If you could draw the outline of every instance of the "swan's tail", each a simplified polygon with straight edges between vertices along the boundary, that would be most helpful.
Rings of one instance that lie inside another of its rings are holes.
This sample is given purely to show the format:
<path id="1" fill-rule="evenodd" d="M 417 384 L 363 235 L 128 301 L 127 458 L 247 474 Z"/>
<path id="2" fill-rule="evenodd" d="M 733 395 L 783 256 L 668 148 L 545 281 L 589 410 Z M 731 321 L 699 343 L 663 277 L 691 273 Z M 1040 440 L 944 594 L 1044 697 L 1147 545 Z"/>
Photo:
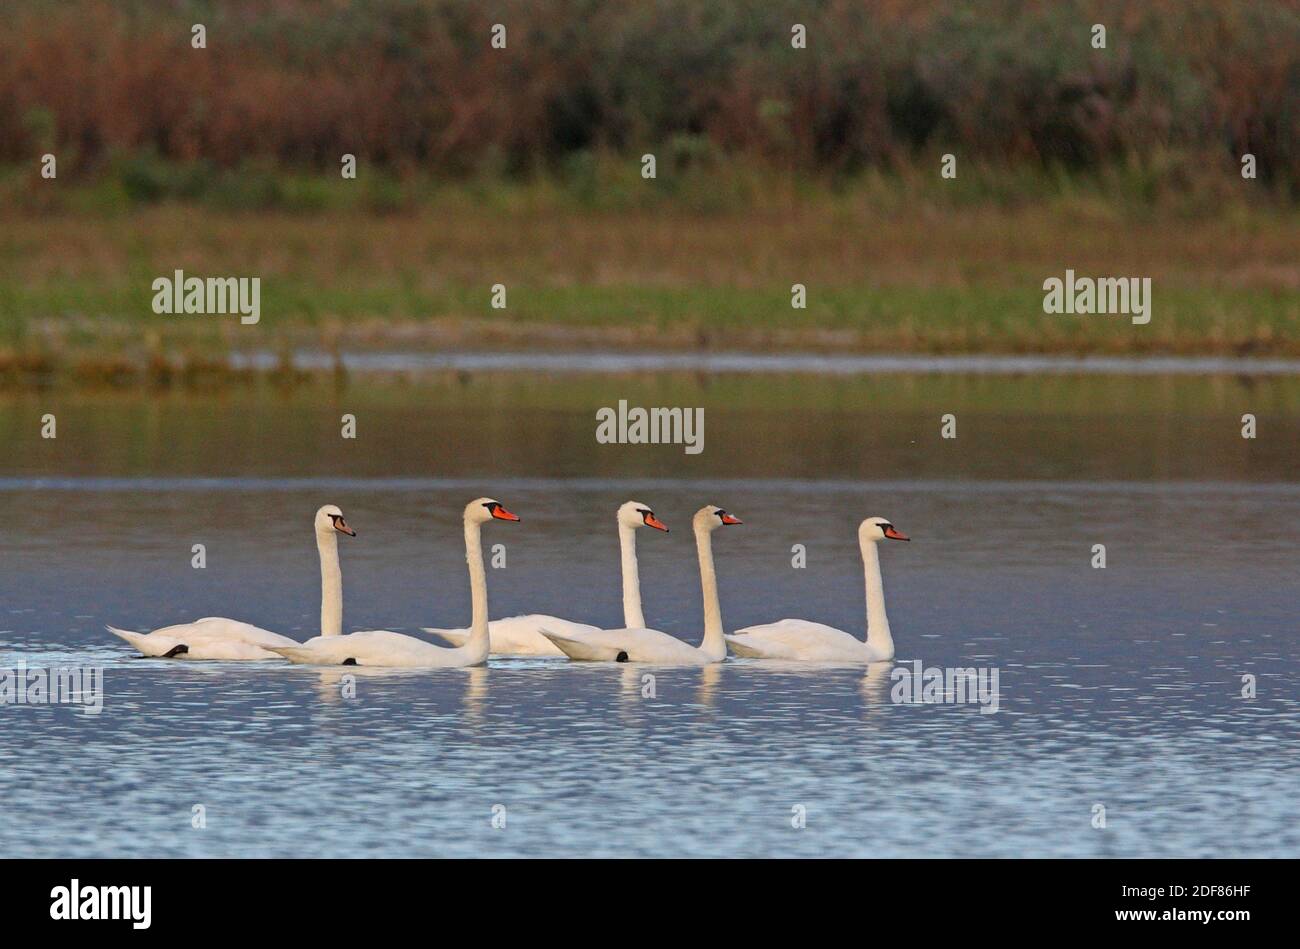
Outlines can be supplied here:
<path id="1" fill-rule="evenodd" d="M 724 637 L 733 654 L 738 657 L 745 658 L 764 658 L 768 655 L 762 648 L 748 643 L 740 637 L 728 635 Z"/>
<path id="2" fill-rule="evenodd" d="M 134 632 L 106 625 L 107 630 L 130 644 L 146 657 L 174 657 L 188 652 L 188 646 L 181 641 L 172 637 Z"/>
<path id="3" fill-rule="evenodd" d="M 321 664 L 322 660 L 314 651 L 303 646 L 288 646 L 269 645 L 261 647 L 297 664 Z"/>
<path id="4" fill-rule="evenodd" d="M 421 628 L 423 632 L 439 637 L 454 646 L 459 647 L 467 644 L 470 636 L 470 630 L 464 629 Z"/>
<path id="5" fill-rule="evenodd" d="M 617 646 L 609 645 L 569 638 L 543 628 L 537 630 L 572 660 L 585 661 L 627 661 L 627 654 Z"/>

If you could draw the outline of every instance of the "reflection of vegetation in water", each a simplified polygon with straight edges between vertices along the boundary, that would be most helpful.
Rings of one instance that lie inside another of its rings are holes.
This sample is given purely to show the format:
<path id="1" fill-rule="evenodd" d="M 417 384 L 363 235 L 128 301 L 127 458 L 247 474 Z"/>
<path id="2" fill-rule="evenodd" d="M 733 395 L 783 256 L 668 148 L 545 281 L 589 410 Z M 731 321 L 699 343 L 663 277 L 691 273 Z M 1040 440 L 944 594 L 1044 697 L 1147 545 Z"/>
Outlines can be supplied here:
<path id="1" fill-rule="evenodd" d="M 291 387 L 256 383 L 211 392 L 57 389 L 42 394 L 18 393 L 0 398 L 0 435 L 8 446 L 4 475 L 479 477 L 779 477 L 884 480 L 978 478 L 1295 480 L 1294 447 L 1300 440 L 1300 380 L 1291 377 L 882 375 L 875 377 L 657 374 L 543 377 L 518 373 L 445 373 L 409 381 L 394 377 L 312 378 Z M 702 406 L 705 410 L 705 452 L 687 456 L 680 445 L 600 445 L 595 442 L 596 410 L 623 400 L 642 406 Z M 49 411 L 58 417 L 59 439 L 41 440 L 39 418 Z M 1240 416 L 1255 414 L 1261 435 L 1253 441 L 1240 438 Z M 957 416 L 957 440 L 940 439 L 940 415 Z M 357 415 L 357 440 L 339 437 L 344 412 Z"/>

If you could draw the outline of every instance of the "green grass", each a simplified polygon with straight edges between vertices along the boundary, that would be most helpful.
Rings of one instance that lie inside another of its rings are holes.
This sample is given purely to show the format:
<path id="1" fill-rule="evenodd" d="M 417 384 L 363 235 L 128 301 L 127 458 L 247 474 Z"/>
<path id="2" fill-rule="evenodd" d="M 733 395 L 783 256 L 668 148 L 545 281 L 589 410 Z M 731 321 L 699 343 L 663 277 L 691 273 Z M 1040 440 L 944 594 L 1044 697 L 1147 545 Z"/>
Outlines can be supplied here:
<path id="1" fill-rule="evenodd" d="M 1300 312 L 1295 295 L 1257 289 L 1241 291 L 1172 288 L 1155 290 L 1151 325 L 1135 327 L 1126 316 L 1047 315 L 1042 312 L 1042 292 L 1035 289 L 980 286 L 965 288 L 842 286 L 815 292 L 806 310 L 791 310 L 789 288 L 672 288 L 637 286 L 514 287 L 506 310 L 491 310 L 484 287 L 455 286 L 433 290 L 402 283 L 324 288 L 307 280 L 288 278 L 264 285 L 260 326 L 243 328 L 235 316 L 155 316 L 148 308 L 150 296 L 147 283 L 104 285 L 80 279 L 0 288 L 0 334 L 17 346 L 39 339 L 28 314 L 48 313 L 60 339 L 83 346 L 133 338 L 145 330 L 172 339 L 207 345 L 273 346 L 277 339 L 303 341 L 357 329 L 379 341 L 402 324 L 427 326 L 432 340 L 458 324 L 469 337 L 502 335 L 525 340 L 547 328 L 562 343 L 565 331 L 632 331 L 628 345 L 684 347 L 695 343 L 724 348 L 774 347 L 803 335 L 808 350 L 842 348 L 841 342 L 858 351 L 913 352 L 1171 352 L 1294 353 L 1300 338 Z M 51 326 L 43 323 L 41 334 L 49 338 Z"/>
<path id="2" fill-rule="evenodd" d="M 12 358 L 30 352 L 112 360 L 180 349 L 215 357 L 233 348 L 278 350 L 288 346 L 588 346 L 880 352 L 1028 352 L 1300 355 L 1300 209 L 1242 198 L 1214 206 L 1128 202 L 1123 188 L 1071 181 L 1035 199 L 1007 203 L 954 198 L 934 177 L 868 176 L 835 185 L 741 173 L 717 176 L 717 206 L 682 196 L 616 206 L 585 201 L 551 178 L 525 183 L 408 184 L 397 211 L 378 211 L 366 200 L 336 201 L 339 185 L 280 180 L 279 189 L 334 194 L 315 208 L 235 210 L 203 199 L 103 203 L 104 184 L 61 186 L 44 210 L 0 200 L 0 344 Z M 163 316 L 151 312 L 152 280 L 180 268 L 190 276 L 258 276 L 262 283 L 261 324 L 241 327 L 236 316 Z M 1071 268 L 1081 275 L 1151 277 L 1152 323 L 1135 327 L 1127 317 L 1047 315 L 1042 310 L 1042 281 Z M 793 283 L 807 285 L 807 309 L 790 307 Z M 508 307 L 491 307 L 491 286 L 506 284 Z"/>

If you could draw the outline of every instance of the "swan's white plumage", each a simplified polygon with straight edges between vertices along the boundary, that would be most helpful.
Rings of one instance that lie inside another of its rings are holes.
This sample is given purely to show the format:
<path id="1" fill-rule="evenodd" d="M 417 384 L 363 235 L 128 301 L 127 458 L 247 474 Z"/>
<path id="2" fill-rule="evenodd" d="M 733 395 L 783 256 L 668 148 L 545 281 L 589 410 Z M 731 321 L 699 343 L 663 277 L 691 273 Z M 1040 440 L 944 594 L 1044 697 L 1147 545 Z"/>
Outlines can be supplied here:
<path id="1" fill-rule="evenodd" d="M 138 649 L 145 657 L 167 657 L 196 660 L 256 661 L 282 658 L 272 649 L 298 646 L 297 641 L 251 624 L 223 617 L 204 617 L 191 623 L 173 625 L 147 633 L 138 633 L 108 626 L 108 630 Z M 337 533 L 353 534 L 338 507 L 324 504 L 315 514 L 314 523 L 322 575 L 321 629 L 325 635 L 338 634 L 341 622 L 341 574 L 338 560 Z"/>
<path id="2" fill-rule="evenodd" d="M 470 579 L 472 610 L 471 633 L 463 646 L 444 647 L 396 632 L 380 630 L 362 631 L 344 635 L 317 637 L 301 644 L 274 647 L 273 651 L 295 663 L 324 665 L 353 664 L 360 666 L 423 668 L 447 668 L 476 666 L 486 663 L 489 653 L 489 634 L 487 590 L 481 543 L 481 524 L 491 520 L 520 520 L 493 499 L 481 498 L 467 504 L 463 515 L 466 558 Z"/>
<path id="3" fill-rule="evenodd" d="M 867 621 L 867 633 L 865 642 L 842 630 L 820 623 L 799 619 L 791 619 L 743 628 L 726 637 L 727 644 L 737 657 L 748 658 L 826 662 L 869 663 L 893 659 L 894 645 L 885 606 L 877 545 L 884 539 L 907 540 L 886 518 L 872 517 L 863 521 L 858 528 L 859 543 L 864 569 Z"/>
<path id="4" fill-rule="evenodd" d="M 591 661 L 621 661 L 677 665 L 706 665 L 725 660 L 727 651 L 711 545 L 711 533 L 725 524 L 738 524 L 742 522 L 719 507 L 709 505 L 696 512 L 692 522 L 696 540 L 704 613 L 704 634 L 700 647 L 693 646 L 669 634 L 640 626 L 576 633 L 544 628 L 540 632 L 572 660 Z"/>
<path id="5" fill-rule="evenodd" d="M 598 630 L 580 637 L 569 637 L 543 628 L 542 633 L 571 659 L 591 661 L 621 661 L 675 665 L 705 665 L 719 661 L 703 650 L 662 631 L 645 628 Z"/>
<path id="6" fill-rule="evenodd" d="M 892 658 L 892 650 L 885 656 L 882 650 L 874 650 L 866 643 L 847 632 L 824 624 L 800 619 L 784 619 L 777 622 L 739 629 L 726 637 L 729 646 L 737 657 L 749 658 L 787 659 L 830 662 L 874 662 Z"/>
<path id="7" fill-rule="evenodd" d="M 185 645 L 183 641 L 163 635 L 159 632 L 145 633 L 129 631 L 106 625 L 106 629 L 115 635 L 124 640 L 136 649 L 145 657 L 160 657 L 165 656 L 177 647 Z"/>
<path id="8" fill-rule="evenodd" d="M 469 645 L 458 647 L 445 647 L 422 641 L 411 636 L 391 631 L 372 630 L 356 632 L 335 637 L 317 637 L 300 644 L 284 647 L 275 647 L 273 651 L 295 663 L 322 665 L 338 665 L 351 661 L 359 666 L 369 666 L 421 668 L 460 667 L 480 664 L 486 660 L 486 654 L 479 658 Z"/>
<path id="9" fill-rule="evenodd" d="M 496 655 L 560 657 L 566 655 L 541 632 L 543 627 L 566 638 L 581 638 L 599 630 L 598 626 L 575 622 L 545 614 L 527 614 L 489 622 L 490 653 Z M 626 627 L 640 627 L 646 625 L 642 610 L 635 532 L 645 525 L 667 533 L 668 529 L 655 515 L 653 510 L 641 502 L 629 500 L 618 508 L 616 515 L 620 546 L 624 622 Z M 423 631 L 439 637 L 455 646 L 468 644 L 471 630 L 467 628 L 452 629 L 423 627 Z"/>
<path id="10" fill-rule="evenodd" d="M 275 659 L 279 657 L 266 647 L 273 646 L 296 645 L 296 641 L 250 624 L 221 617 L 206 617 L 191 623 L 171 625 L 148 633 L 139 633 L 108 626 L 108 630 L 131 644 L 147 657 L 160 657 L 168 655 L 178 646 L 184 645 L 187 649 L 173 657 L 190 660 L 224 660 L 245 661 Z"/>
<path id="11" fill-rule="evenodd" d="M 538 656 L 560 657 L 565 654 L 541 633 L 544 626 L 563 635 L 581 635 L 599 630 L 595 625 L 576 623 L 553 616 L 542 614 L 528 614 L 489 622 L 490 652 L 495 655 Z M 470 629 L 426 628 L 422 631 L 438 636 L 455 646 L 465 646 L 471 635 Z"/>

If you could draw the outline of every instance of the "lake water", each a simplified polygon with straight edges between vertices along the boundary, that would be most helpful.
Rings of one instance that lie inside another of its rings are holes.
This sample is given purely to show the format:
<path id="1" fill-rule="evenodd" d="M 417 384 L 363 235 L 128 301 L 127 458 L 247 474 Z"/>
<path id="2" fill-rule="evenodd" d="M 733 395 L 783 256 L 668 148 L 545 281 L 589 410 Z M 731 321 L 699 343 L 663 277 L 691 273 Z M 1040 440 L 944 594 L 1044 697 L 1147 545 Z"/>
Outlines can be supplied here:
<path id="1" fill-rule="evenodd" d="M 1300 647 L 1297 643 L 1300 383 L 1295 376 L 1046 377 L 901 374 L 866 378 L 616 373 L 580 377 L 460 372 L 358 376 L 294 386 L 155 393 L 59 391 L 0 395 L 0 429 L 9 448 L 0 476 L 0 668 L 102 665 L 105 703 L 97 716 L 69 706 L 0 706 L 0 849 L 13 856 L 700 855 L 775 856 L 1296 856 Z M 705 670 L 494 658 L 484 669 L 405 672 L 139 660 L 102 625 L 145 629 L 216 613 L 247 619 L 297 638 L 314 636 L 320 587 L 310 517 L 320 503 L 340 504 L 360 536 L 341 539 L 347 629 L 464 625 L 470 612 L 458 512 L 478 494 L 497 496 L 525 520 L 485 527 L 485 542 L 505 544 L 506 568 L 487 571 L 493 616 L 540 611 L 614 626 L 620 622 L 614 507 L 631 497 L 651 504 L 674 532 L 638 538 L 647 620 L 697 642 L 702 618 L 689 517 L 703 503 L 719 503 L 746 521 L 714 536 L 726 627 L 800 615 L 861 633 L 865 611 L 854 529 L 863 516 L 885 514 L 914 539 L 882 550 L 887 602 L 899 654 L 894 665 L 822 669 L 735 659 Z M 596 445 L 594 411 L 617 402 L 705 407 L 707 447 Z M 990 667 L 1000 675 L 996 715 L 975 704 L 897 704 L 892 669 Z M 1258 415 L 1259 438 L 1239 437 L 1244 412 Z M 40 439 L 42 414 L 57 415 L 58 439 Z M 342 414 L 356 415 L 358 438 L 339 438 Z M 940 438 L 941 415 L 955 415 L 958 438 Z M 206 545 L 207 569 L 190 567 L 194 543 Z M 793 545 L 806 546 L 807 567 L 791 567 Z M 1093 545 L 1106 545 L 1106 569 L 1093 569 Z"/>

